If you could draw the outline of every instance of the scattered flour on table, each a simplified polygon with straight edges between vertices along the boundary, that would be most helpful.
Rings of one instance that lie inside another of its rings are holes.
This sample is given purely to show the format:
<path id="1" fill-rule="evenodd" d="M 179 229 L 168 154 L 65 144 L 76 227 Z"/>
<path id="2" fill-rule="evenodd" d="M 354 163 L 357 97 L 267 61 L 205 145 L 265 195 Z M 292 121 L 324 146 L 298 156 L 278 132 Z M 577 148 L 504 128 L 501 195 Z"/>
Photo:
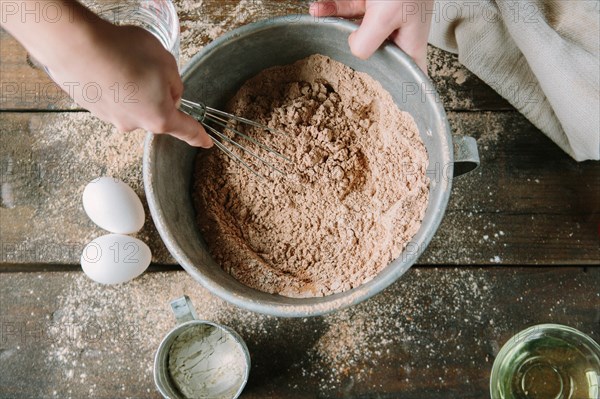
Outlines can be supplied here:
<path id="1" fill-rule="evenodd" d="M 409 382 L 414 379 L 431 382 L 430 387 L 443 383 L 445 374 L 453 372 L 451 366 L 440 369 L 430 368 L 429 364 L 439 364 L 441 356 L 450 365 L 457 361 L 467 363 L 477 363 L 494 361 L 485 352 L 486 343 L 481 338 L 484 329 L 495 328 L 494 314 L 489 314 L 493 283 L 474 269 L 433 269 L 425 273 L 418 269 L 411 269 L 391 290 L 387 295 L 379 295 L 363 304 L 326 316 L 328 328 L 309 352 L 308 359 L 299 365 L 299 370 L 304 377 L 319 378 L 322 391 L 334 391 L 358 381 L 377 387 L 383 382 L 373 378 L 372 374 L 382 375 L 381 369 L 390 369 L 395 381 Z M 457 346 L 457 342 L 465 342 L 465 335 L 470 349 Z M 461 330 L 458 326 L 471 325 L 471 330 Z M 398 358 L 406 360 L 398 364 Z"/>
<path id="2" fill-rule="evenodd" d="M 234 307 L 213 296 L 199 286 L 197 282 L 184 272 L 148 273 L 126 284 L 110 286 L 98 284 L 90 280 L 82 273 L 75 276 L 69 288 L 56 298 L 57 307 L 48 320 L 48 328 L 46 332 L 51 343 L 46 356 L 47 363 L 62 371 L 65 377 L 79 384 L 91 385 L 90 397 L 114 394 L 93 391 L 92 381 L 97 378 L 104 380 L 114 380 L 116 387 L 122 380 L 121 376 L 132 363 L 132 356 L 136 361 L 139 377 L 154 393 L 153 372 L 153 357 L 162 339 L 176 323 L 169 304 L 178 295 L 189 294 L 201 318 L 229 325 L 246 336 L 271 334 L 263 326 L 266 316 L 254 315 Z M 98 370 L 98 375 L 81 376 L 77 371 L 82 368 Z M 99 362 L 103 359 L 121 357 L 123 361 Z"/>
<path id="3" fill-rule="evenodd" d="M 251 378 L 259 378 L 274 360 L 286 362 L 284 367 L 289 377 L 290 388 L 302 389 L 303 380 L 318 385 L 321 393 L 327 396 L 356 381 L 375 386 L 381 382 L 370 379 L 375 369 L 391 369 L 402 383 L 425 378 L 434 385 L 450 371 L 454 362 L 479 364 L 493 360 L 486 357 L 492 351 L 480 337 L 500 335 L 496 330 L 503 331 L 502 315 L 493 310 L 495 282 L 476 269 L 412 269 L 384 293 L 362 304 L 326 316 L 301 319 L 278 318 L 249 312 L 233 306 L 213 296 L 184 272 L 149 272 L 130 283 L 116 286 L 105 286 L 92 282 L 83 274 L 73 274 L 71 286 L 56 298 L 57 305 L 49 321 L 48 338 L 52 343 L 47 354 L 47 363 L 73 381 L 73 385 L 88 384 L 93 390 L 94 381 L 112 379 L 118 384 L 134 358 L 139 370 L 140 385 L 154 389 L 152 375 L 154 354 L 161 340 L 176 325 L 168 302 L 183 294 L 189 295 L 201 318 L 230 326 L 242 336 L 249 346 L 253 364 Z M 440 355 L 449 366 L 444 369 L 427 368 L 429 364 L 440 364 Z M 99 369 L 98 375 L 83 375 L 78 369 Z M 120 357 L 125 360 L 97 363 L 103 359 Z M 468 344 L 469 348 L 457 348 L 457 342 Z M 94 390 L 90 397 L 105 394 Z M 289 341 L 296 343 L 287 348 Z M 491 327 L 494 332 L 484 332 Z"/>
<path id="4" fill-rule="evenodd" d="M 7 258 L 14 256 L 14 262 L 69 264 L 78 263 L 85 244 L 106 232 L 93 224 L 84 212 L 81 200 L 83 189 L 91 180 L 101 176 L 112 176 L 120 179 L 132 187 L 146 204 L 142 178 L 142 166 L 143 144 L 146 132 L 139 130 L 122 135 L 110 125 L 99 120 L 87 112 L 58 113 L 39 114 L 29 120 L 29 134 L 23 134 L 21 146 L 28 148 L 22 151 L 29 156 L 15 161 L 10 177 L 17 183 L 28 182 L 29 187 L 25 188 L 15 185 L 15 207 L 7 217 L 7 228 L 2 231 L 3 240 L 11 241 L 5 237 L 24 236 L 20 231 L 11 232 L 21 224 L 9 222 L 12 218 L 30 221 L 27 234 L 22 242 L 15 243 L 15 250 L 7 252 Z M 164 263 L 173 262 L 157 234 L 146 206 L 147 218 L 144 229 L 136 236 L 151 244 L 155 262 Z"/>
<path id="5" fill-rule="evenodd" d="M 175 0 L 181 27 L 181 48 L 180 61 L 183 66 L 207 44 L 231 30 L 243 25 L 273 17 L 277 15 L 304 14 L 308 12 L 308 3 L 300 2 L 296 4 L 279 2 L 256 0 Z"/>

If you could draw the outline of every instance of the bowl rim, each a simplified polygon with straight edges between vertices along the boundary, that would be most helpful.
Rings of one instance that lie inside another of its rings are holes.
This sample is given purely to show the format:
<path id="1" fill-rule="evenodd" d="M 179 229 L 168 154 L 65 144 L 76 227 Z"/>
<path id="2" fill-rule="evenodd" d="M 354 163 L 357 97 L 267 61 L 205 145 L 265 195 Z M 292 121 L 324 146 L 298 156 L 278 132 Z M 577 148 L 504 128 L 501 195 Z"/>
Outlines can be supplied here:
<path id="1" fill-rule="evenodd" d="M 393 260 L 375 277 L 359 286 L 343 292 L 324 297 L 302 298 L 285 298 L 298 304 L 280 303 L 273 301 L 258 301 L 245 295 L 231 291 L 202 274 L 187 255 L 182 251 L 166 224 L 163 211 L 159 208 L 154 191 L 152 167 L 154 162 L 155 136 L 149 131 L 144 144 L 143 167 L 143 180 L 150 212 L 159 234 L 170 253 L 183 268 L 187 272 L 206 289 L 220 298 L 241 308 L 255 312 L 280 317 L 309 317 L 323 315 L 349 307 L 364 301 L 389 287 L 412 266 L 425 250 L 438 229 L 446 210 L 452 185 L 453 168 L 449 168 L 447 175 L 440 180 L 443 185 L 439 203 L 428 229 L 431 233 L 424 236 L 414 253 L 406 254 L 406 247 L 399 257 Z M 332 17 L 318 18 L 308 15 L 292 14 L 262 20 L 241 26 L 224 34 L 207 45 L 188 61 L 181 71 L 181 75 L 184 82 L 195 69 L 198 61 L 218 50 L 220 46 L 232 40 L 236 40 L 263 30 L 286 25 L 291 22 L 308 25 L 322 23 L 342 28 L 350 33 L 358 27 L 355 23 L 342 18 Z M 437 96 L 437 90 L 430 79 L 405 52 L 391 42 L 385 42 L 376 52 L 386 52 L 403 64 L 407 64 L 416 76 L 417 82 L 426 85 L 427 95 L 432 97 Z M 430 104 L 441 118 L 446 140 L 449 147 L 448 155 L 450 164 L 454 163 L 454 154 L 452 150 L 452 136 L 446 113 L 441 101 L 431 101 Z M 412 256 L 412 261 L 406 262 L 393 269 L 389 269 L 394 262 L 402 261 L 405 256 Z"/>

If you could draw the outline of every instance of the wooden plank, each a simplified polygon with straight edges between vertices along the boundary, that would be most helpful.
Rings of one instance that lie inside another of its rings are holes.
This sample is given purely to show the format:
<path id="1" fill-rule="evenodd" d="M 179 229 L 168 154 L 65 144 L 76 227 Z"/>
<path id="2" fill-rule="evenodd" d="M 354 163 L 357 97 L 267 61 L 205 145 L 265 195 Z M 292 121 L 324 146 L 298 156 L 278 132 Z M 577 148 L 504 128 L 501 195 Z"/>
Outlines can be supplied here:
<path id="1" fill-rule="evenodd" d="M 3 113 L 0 122 L 0 153 L 3 193 L 0 210 L 0 241 L 3 247 L 0 262 L 17 264 L 40 263 L 77 264 L 82 247 L 92 239 L 106 233 L 91 222 L 82 209 L 81 196 L 85 185 L 96 177 L 105 175 L 119 177 L 133 188 L 146 204 L 142 180 L 142 167 L 141 162 L 145 132 L 139 131 L 127 134 L 119 134 L 110 126 L 94 118 L 88 113 L 77 112 L 73 113 Z M 170 263 L 174 262 L 164 247 L 151 221 L 146 205 L 147 226 L 137 236 L 151 245 L 155 262 Z"/>
<path id="2" fill-rule="evenodd" d="M 516 112 L 501 113 L 450 113 L 450 121 L 456 135 L 473 135 L 478 138 L 482 161 L 482 167 L 470 175 L 455 179 L 446 217 L 436 235 L 419 263 L 436 265 L 453 264 L 473 265 L 568 264 L 598 264 L 600 260 L 598 241 L 600 164 L 593 162 L 577 163 L 572 160 Z M 0 174 L 2 186 L 2 198 L 0 210 L 0 264 L 78 264 L 81 248 L 92 239 L 104 233 L 87 218 L 81 206 L 81 193 L 87 182 L 100 175 L 113 175 L 129 183 L 146 203 L 142 185 L 141 166 L 143 131 L 122 136 L 86 113 L 47 114 L 43 113 L 3 113 L 0 122 Z M 156 263 L 169 264 L 175 263 L 164 247 L 149 217 L 139 237 L 150 245 Z"/>
<path id="3" fill-rule="evenodd" d="M 50 110 L 64 110 L 75 109 L 76 105 L 72 101 L 46 74 L 40 65 L 30 57 L 23 47 L 4 30 L 0 28 L 0 110 L 33 110 L 37 109 Z"/>
<path id="4" fill-rule="evenodd" d="M 600 163 L 594 162 L 576 163 L 523 117 L 515 113 L 479 113 L 475 114 L 451 113 L 449 120 L 456 135 L 471 135 L 477 138 L 481 159 L 481 167 L 467 176 L 456 178 L 445 218 L 437 234 L 420 262 L 426 264 L 452 263 L 457 264 L 487 264 L 499 263 L 516 265 L 525 264 L 600 264 L 599 232 L 600 218 Z"/>
<path id="5" fill-rule="evenodd" d="M 49 398 L 54 397 L 97 398 L 131 397 L 140 398 L 160 398 L 152 379 L 153 356 L 161 339 L 175 324 L 167 303 L 186 292 L 196 305 L 200 317 L 228 325 L 236 329 L 248 344 L 252 359 L 250 379 L 242 398 L 288 398 L 341 397 L 432 399 L 457 397 L 479 399 L 487 396 L 491 366 L 500 348 L 512 335 L 529 326 L 549 322 L 570 325 L 600 341 L 600 269 L 562 268 L 499 268 L 489 269 L 463 268 L 413 268 L 389 289 L 363 304 L 323 317 L 304 319 L 273 318 L 240 310 L 212 296 L 183 272 L 148 273 L 131 283 L 119 286 L 101 286 L 90 281 L 81 272 L 41 273 L 0 273 L 0 356 L 3 366 L 0 375 L 0 396 L 4 398 Z"/>
<path id="6" fill-rule="evenodd" d="M 210 0 L 201 2 L 176 1 L 181 24 L 181 65 L 183 65 L 204 46 L 224 33 L 241 25 L 276 16 L 306 13 L 308 8 L 305 2 L 290 1 L 265 2 L 233 0 L 228 1 Z M 76 105 L 60 90 L 17 42 L 8 34 L 0 28 L 0 110 L 64 110 L 77 109 Z M 429 53 L 430 62 L 429 73 L 439 91 L 441 100 L 448 110 L 509 110 L 513 108 L 490 88 L 460 64 L 456 56 L 430 46 Z M 289 23 L 293 23 L 292 16 Z"/>

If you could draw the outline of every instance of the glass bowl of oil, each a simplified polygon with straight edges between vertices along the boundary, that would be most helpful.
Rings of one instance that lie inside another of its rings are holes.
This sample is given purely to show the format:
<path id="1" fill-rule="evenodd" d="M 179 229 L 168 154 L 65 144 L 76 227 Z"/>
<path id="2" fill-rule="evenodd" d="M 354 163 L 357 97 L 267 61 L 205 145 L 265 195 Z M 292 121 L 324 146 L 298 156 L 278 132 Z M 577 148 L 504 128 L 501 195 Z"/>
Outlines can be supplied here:
<path id="1" fill-rule="evenodd" d="M 501 349 L 493 364 L 490 383 L 490 394 L 492 399 L 600 399 L 600 346 L 590 337 L 571 327 L 555 324 L 543 324 L 530 327 L 513 336 Z"/>

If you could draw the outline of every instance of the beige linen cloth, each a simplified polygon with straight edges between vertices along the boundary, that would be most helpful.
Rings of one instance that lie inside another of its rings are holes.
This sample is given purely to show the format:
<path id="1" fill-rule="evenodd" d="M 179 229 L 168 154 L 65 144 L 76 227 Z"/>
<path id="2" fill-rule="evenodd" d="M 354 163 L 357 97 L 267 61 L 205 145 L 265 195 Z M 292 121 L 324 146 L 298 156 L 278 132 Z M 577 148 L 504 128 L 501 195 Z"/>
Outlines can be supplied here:
<path id="1" fill-rule="evenodd" d="M 458 54 L 460 62 L 505 98 L 535 125 L 577 161 L 600 158 L 600 93 L 599 34 L 600 0 L 532 0 L 510 1 L 496 0 L 460 1 L 438 0 L 435 4 L 430 42 L 435 46 Z"/>

